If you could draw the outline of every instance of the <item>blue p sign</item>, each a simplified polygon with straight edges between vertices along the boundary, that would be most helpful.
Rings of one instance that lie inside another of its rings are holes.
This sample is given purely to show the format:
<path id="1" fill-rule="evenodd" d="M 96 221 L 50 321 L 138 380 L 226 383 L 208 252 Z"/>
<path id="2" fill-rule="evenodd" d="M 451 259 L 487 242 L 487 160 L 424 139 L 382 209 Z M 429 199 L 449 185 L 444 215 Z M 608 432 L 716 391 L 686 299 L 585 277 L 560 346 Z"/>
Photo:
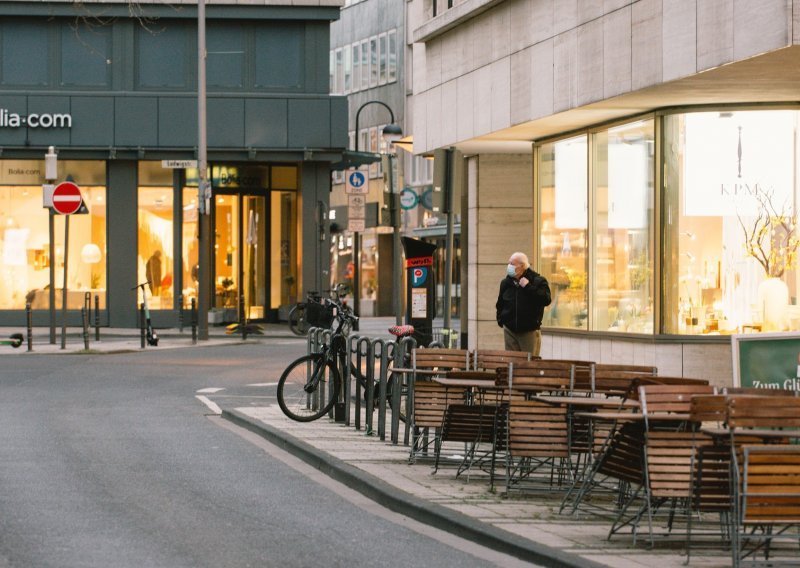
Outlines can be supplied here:
<path id="1" fill-rule="evenodd" d="M 427 268 L 423 267 L 417 267 L 412 270 L 412 287 L 421 287 L 425 282 L 427 278 Z"/>

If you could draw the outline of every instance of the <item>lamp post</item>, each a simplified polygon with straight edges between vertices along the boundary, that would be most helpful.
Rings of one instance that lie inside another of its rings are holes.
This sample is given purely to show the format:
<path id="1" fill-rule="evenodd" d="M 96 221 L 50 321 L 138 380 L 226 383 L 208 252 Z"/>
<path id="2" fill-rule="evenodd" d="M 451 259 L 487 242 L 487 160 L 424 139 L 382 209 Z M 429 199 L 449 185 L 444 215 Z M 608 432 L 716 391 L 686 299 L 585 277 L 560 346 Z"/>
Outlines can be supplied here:
<path id="1" fill-rule="evenodd" d="M 209 282 L 211 281 L 210 276 L 211 260 L 210 247 L 213 243 L 213 238 L 211 234 L 210 203 L 211 191 L 207 175 L 207 131 L 206 82 L 206 43 L 205 0 L 198 0 L 198 176 L 198 230 L 199 234 L 198 243 L 198 339 L 207 341 L 209 337 L 208 320 L 208 313 L 211 299 Z"/>
<path id="2" fill-rule="evenodd" d="M 377 100 L 371 100 L 362 104 L 357 110 L 355 120 L 355 152 L 359 151 L 360 132 L 359 127 L 360 114 L 365 107 L 371 104 L 377 104 L 383 106 L 390 113 L 390 123 L 383 128 L 382 133 L 383 139 L 391 146 L 402 137 L 402 129 L 394 123 L 394 114 L 391 108 L 384 102 Z M 361 252 L 360 247 L 360 236 L 358 232 L 354 232 L 353 237 L 353 262 L 354 266 L 353 279 L 354 284 L 353 289 L 354 312 L 356 316 L 360 316 L 360 298 L 361 294 L 360 287 L 360 256 Z M 396 226 L 394 230 L 394 237 L 399 243 L 399 230 Z M 396 256 L 399 245 L 393 248 Z M 394 274 L 395 284 L 397 283 L 398 274 Z M 395 294 L 399 294 L 398 287 L 395 286 Z M 395 258 L 395 271 L 396 269 L 398 260 Z M 394 193 L 391 198 L 394 199 Z"/>

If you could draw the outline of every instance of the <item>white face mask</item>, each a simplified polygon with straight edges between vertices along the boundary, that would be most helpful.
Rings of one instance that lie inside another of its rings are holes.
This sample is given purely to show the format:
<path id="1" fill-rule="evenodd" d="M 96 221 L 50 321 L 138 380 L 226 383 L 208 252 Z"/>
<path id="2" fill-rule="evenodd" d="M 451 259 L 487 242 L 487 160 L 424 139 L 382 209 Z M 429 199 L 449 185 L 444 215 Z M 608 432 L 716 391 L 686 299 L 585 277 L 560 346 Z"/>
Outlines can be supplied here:
<path id="1" fill-rule="evenodd" d="M 510 277 L 516 277 L 516 269 L 514 265 L 508 263 L 507 268 L 507 275 Z"/>

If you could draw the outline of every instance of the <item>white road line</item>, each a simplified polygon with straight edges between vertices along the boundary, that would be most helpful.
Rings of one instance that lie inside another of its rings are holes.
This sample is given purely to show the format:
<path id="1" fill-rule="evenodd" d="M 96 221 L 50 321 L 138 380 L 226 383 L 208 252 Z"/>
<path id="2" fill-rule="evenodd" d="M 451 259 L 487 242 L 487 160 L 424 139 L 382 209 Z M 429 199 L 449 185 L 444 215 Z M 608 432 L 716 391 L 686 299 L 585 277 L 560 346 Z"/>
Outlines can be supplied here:
<path id="1" fill-rule="evenodd" d="M 267 383 L 257 383 L 249 384 L 246 386 L 255 387 L 264 387 L 277 386 L 279 382 L 271 382 Z"/>
<path id="2" fill-rule="evenodd" d="M 195 397 L 208 407 L 214 414 L 221 415 L 222 411 L 220 407 L 215 403 L 206 397 L 204 396 L 197 396 Z"/>
<path id="3" fill-rule="evenodd" d="M 211 388 L 206 388 L 198 390 L 195 392 L 202 394 L 212 394 L 226 389 L 222 388 L 219 388 L 209 387 Z"/>

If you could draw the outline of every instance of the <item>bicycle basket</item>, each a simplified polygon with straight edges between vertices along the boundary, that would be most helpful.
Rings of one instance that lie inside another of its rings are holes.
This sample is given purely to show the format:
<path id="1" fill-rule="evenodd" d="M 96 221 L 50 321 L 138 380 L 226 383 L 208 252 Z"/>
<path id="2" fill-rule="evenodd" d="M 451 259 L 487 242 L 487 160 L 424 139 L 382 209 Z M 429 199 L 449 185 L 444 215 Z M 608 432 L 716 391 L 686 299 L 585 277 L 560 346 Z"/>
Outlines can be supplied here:
<path id="1" fill-rule="evenodd" d="M 305 318 L 309 325 L 315 327 L 329 328 L 333 321 L 333 306 L 325 305 L 314 302 L 310 302 L 306 305 L 305 314 Z"/>

